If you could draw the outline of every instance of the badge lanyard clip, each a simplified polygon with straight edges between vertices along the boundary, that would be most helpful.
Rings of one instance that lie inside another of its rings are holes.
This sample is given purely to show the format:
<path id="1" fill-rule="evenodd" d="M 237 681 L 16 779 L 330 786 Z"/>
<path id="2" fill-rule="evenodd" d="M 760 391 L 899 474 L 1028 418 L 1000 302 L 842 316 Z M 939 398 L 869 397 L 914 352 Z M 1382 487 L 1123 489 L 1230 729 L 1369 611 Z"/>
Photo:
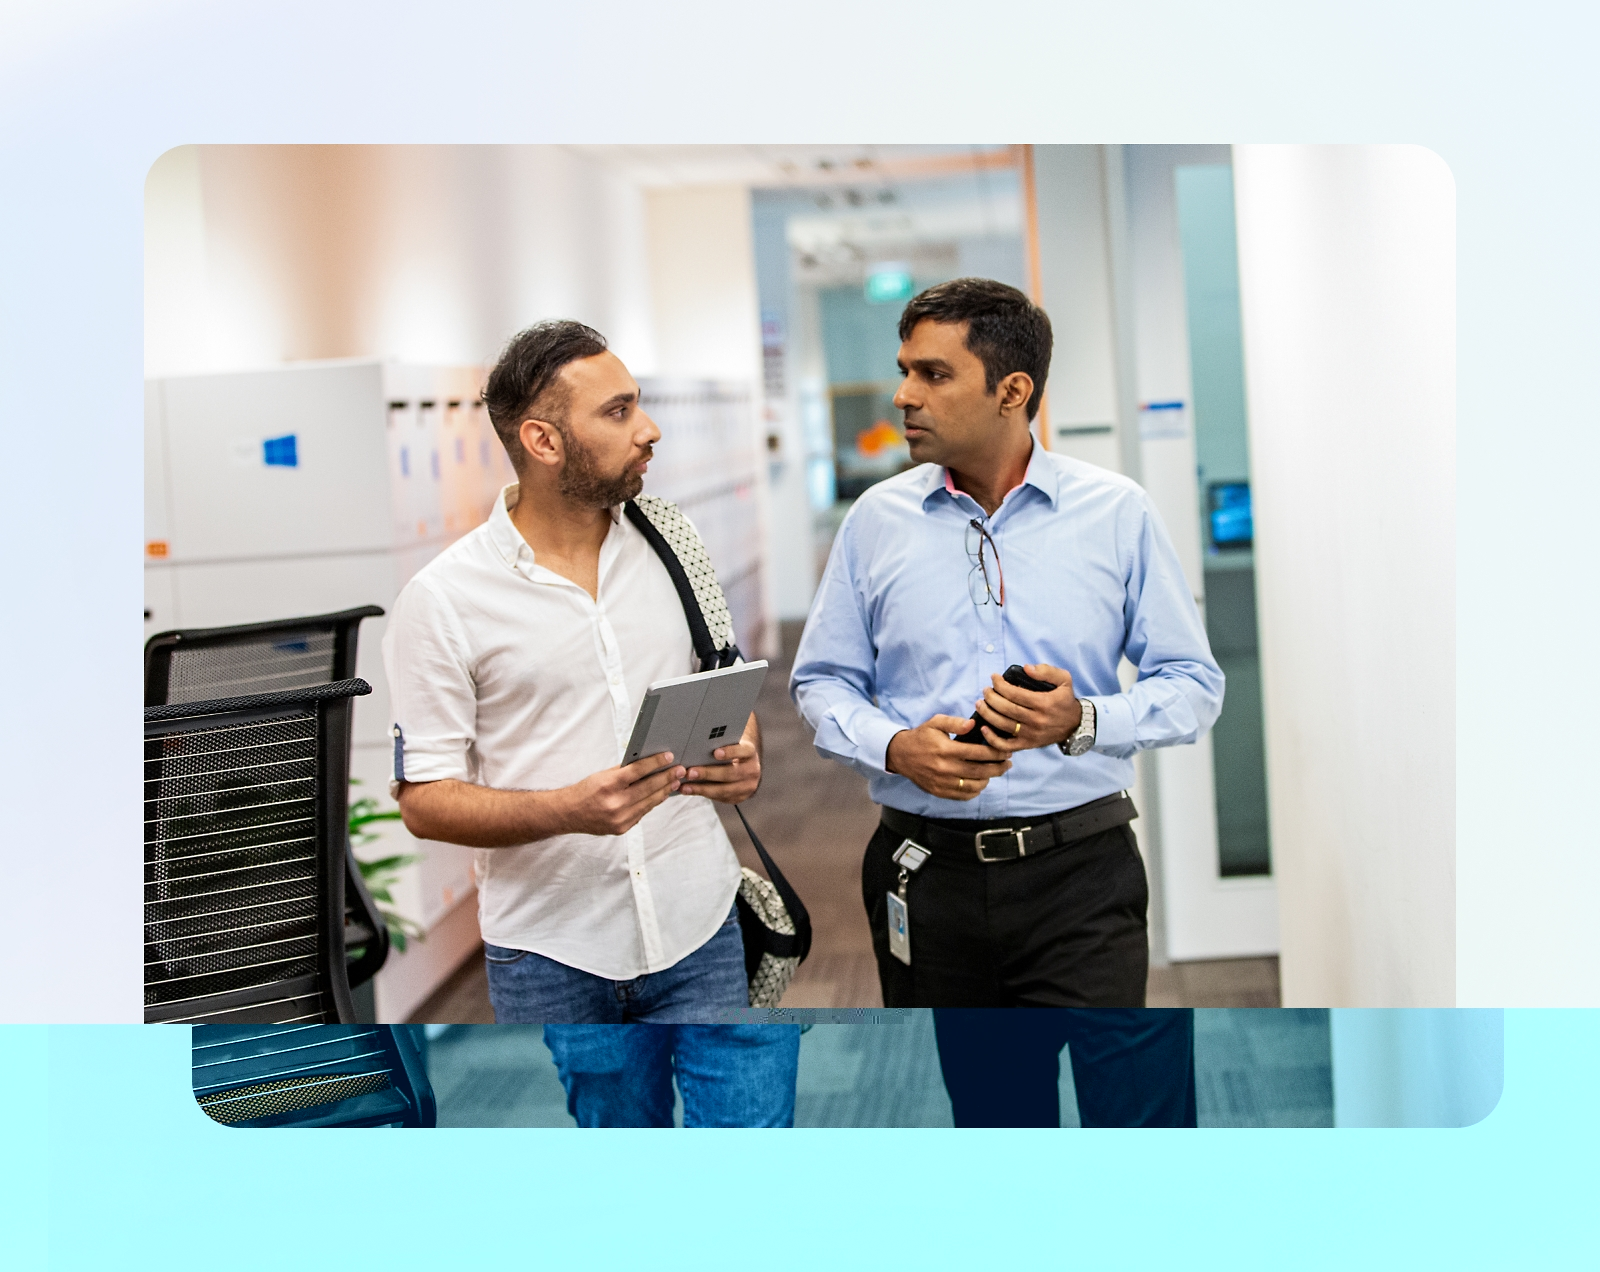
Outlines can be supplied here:
<path id="1" fill-rule="evenodd" d="M 899 960 L 909 966 L 911 962 L 909 931 L 908 884 L 910 876 L 924 864 L 930 855 L 929 850 L 906 838 L 892 855 L 892 860 L 900 867 L 897 882 L 897 891 L 887 894 L 887 921 L 890 953 Z"/>

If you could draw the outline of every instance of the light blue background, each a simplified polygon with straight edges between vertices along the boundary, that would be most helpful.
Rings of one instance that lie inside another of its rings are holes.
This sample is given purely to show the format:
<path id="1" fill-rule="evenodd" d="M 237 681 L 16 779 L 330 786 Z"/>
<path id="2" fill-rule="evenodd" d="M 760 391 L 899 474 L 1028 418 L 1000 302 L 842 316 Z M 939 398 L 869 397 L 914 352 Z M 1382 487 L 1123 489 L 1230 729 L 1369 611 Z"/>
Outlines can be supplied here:
<path id="1" fill-rule="evenodd" d="M 419 1268 L 524 1267 L 963 1267 L 1490 1268 L 1571 1266 L 1581 1250 L 1592 1260 L 1593 1162 L 1600 1108 L 1590 1096 L 1600 1042 L 1600 1012 L 1516 1011 L 1506 1013 L 1506 1087 L 1498 1108 L 1474 1127 L 1447 1130 L 591 1132 L 466 1130 L 396 1132 L 242 1131 L 210 1123 L 192 1101 L 188 1030 L 132 1025 L 8 1029 L 3 1087 L 24 1119 L 5 1156 L 15 1178 L 3 1190 L 25 1216 L 39 1216 L 46 1171 L 54 1194 L 50 1220 L 53 1265 L 66 1268 L 267 1269 L 355 1265 Z M 15 1094 L 38 1090 L 47 1046 L 50 1100 L 47 1125 Z"/>
<path id="2" fill-rule="evenodd" d="M 5 912 L 0 914 L 1 1014 L 10 1019 L 134 1019 L 138 1007 L 136 732 L 140 644 L 141 180 L 156 155 L 180 142 L 752 141 L 809 140 L 1409 141 L 1433 146 L 1453 168 L 1459 196 L 1459 685 L 1464 744 L 1459 754 L 1459 968 L 1471 1003 L 1600 1003 L 1592 934 L 1600 868 L 1584 792 L 1600 764 L 1599 680 L 1579 674 L 1598 624 L 1592 555 L 1600 409 L 1592 380 L 1600 333 L 1593 7 L 1568 4 L 1225 3 L 749 4 L 276 3 L 272 5 L 18 0 L 0 15 L 0 540 L 6 544 Z M 1489 1120 L 1462 1131 L 1015 1134 L 820 1132 L 788 1137 L 462 1132 L 383 1137 L 370 1169 L 325 1135 L 242 1136 L 205 1124 L 190 1100 L 183 1032 L 61 1028 L 50 1033 L 51 1135 L 43 1146 L 44 1032 L 4 1032 L 6 1255 L 29 1267 L 28 1233 L 52 1181 L 58 1267 L 335 1267 L 365 1248 L 375 1266 L 706 1265 L 1398 1267 L 1572 1266 L 1592 1261 L 1598 1021 L 1590 1013 L 1510 1014 L 1506 1024 L 1506 1096 Z M 802 86 L 774 74 L 777 60 L 812 70 Z"/>
<path id="3" fill-rule="evenodd" d="M 1336 1009 L 1329 1014 L 1335 1127 L 1459 1127 L 1474 1124 L 1494 1108 L 1502 1095 L 1504 1075 L 1503 1012 L 1496 1009 Z"/>

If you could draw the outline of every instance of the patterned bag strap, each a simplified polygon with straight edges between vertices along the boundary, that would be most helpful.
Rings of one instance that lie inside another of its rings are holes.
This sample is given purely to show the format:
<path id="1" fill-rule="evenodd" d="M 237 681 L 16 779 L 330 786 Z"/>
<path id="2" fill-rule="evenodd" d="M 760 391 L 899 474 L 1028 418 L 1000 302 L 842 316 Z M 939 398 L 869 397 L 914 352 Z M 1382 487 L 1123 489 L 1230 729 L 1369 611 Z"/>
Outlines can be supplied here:
<path id="1" fill-rule="evenodd" d="M 676 504 L 658 497 L 642 495 L 624 504 L 624 514 L 649 542 L 671 577 L 682 604 L 701 671 L 731 666 L 743 656 L 733 642 L 731 615 L 703 542 Z"/>
<path id="2" fill-rule="evenodd" d="M 654 496 L 642 495 L 624 504 L 624 513 L 650 544 L 666 568 L 678 592 L 702 672 L 730 666 L 743 657 L 732 639 L 732 624 L 726 601 L 706 550 L 694 528 L 674 503 Z M 811 949 L 812 931 L 809 915 L 802 901 L 750 826 L 741 807 L 734 807 L 795 927 L 794 952 L 802 962 Z"/>

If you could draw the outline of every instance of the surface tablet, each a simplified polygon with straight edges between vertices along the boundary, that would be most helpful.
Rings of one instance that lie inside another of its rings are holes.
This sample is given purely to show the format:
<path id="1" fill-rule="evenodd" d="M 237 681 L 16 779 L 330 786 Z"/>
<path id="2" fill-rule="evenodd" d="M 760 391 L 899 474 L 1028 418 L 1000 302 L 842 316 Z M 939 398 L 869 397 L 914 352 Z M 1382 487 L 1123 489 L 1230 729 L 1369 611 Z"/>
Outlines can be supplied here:
<path id="1" fill-rule="evenodd" d="M 753 710 L 768 667 L 765 659 L 726 668 L 651 683 L 641 704 L 623 761 L 626 765 L 653 754 L 672 752 L 675 765 L 704 766 L 719 763 L 712 757 L 716 748 L 739 742 Z"/>

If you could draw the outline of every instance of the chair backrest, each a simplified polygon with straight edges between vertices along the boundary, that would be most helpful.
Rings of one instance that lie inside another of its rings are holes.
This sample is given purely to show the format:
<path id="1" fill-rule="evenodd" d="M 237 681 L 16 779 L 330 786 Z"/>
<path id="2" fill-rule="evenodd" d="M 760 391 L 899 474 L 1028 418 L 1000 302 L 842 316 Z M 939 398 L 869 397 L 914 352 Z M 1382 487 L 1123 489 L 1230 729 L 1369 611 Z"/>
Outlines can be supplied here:
<path id="1" fill-rule="evenodd" d="M 382 608 L 370 605 L 333 613 L 216 628 L 175 630 L 153 635 L 145 645 L 145 704 L 147 708 L 248 694 L 297 689 L 349 679 L 355 675 L 359 627 L 364 618 L 383 616 Z M 361 951 L 349 964 L 349 982 L 353 987 L 368 982 L 387 961 L 390 935 L 353 859 L 347 862 L 345 888 L 348 945 Z"/>
<path id="2" fill-rule="evenodd" d="M 435 1101 L 421 1053 L 408 1026 L 283 1025 L 206 1025 L 192 1030 L 193 1088 L 200 1107 L 211 1119 L 229 1126 L 382 1126 L 433 1127 L 436 1123 Z"/>
<path id="3" fill-rule="evenodd" d="M 353 1020 L 344 946 L 350 699 L 371 692 L 365 681 L 351 679 L 289 691 L 145 709 L 145 1021 L 317 1022 Z"/>
<path id="4" fill-rule="evenodd" d="M 145 707 L 150 707 L 304 688 L 354 677 L 359 626 L 364 618 L 384 615 L 378 606 L 366 606 L 341 612 L 217 628 L 176 630 L 153 635 L 145 645 Z"/>

